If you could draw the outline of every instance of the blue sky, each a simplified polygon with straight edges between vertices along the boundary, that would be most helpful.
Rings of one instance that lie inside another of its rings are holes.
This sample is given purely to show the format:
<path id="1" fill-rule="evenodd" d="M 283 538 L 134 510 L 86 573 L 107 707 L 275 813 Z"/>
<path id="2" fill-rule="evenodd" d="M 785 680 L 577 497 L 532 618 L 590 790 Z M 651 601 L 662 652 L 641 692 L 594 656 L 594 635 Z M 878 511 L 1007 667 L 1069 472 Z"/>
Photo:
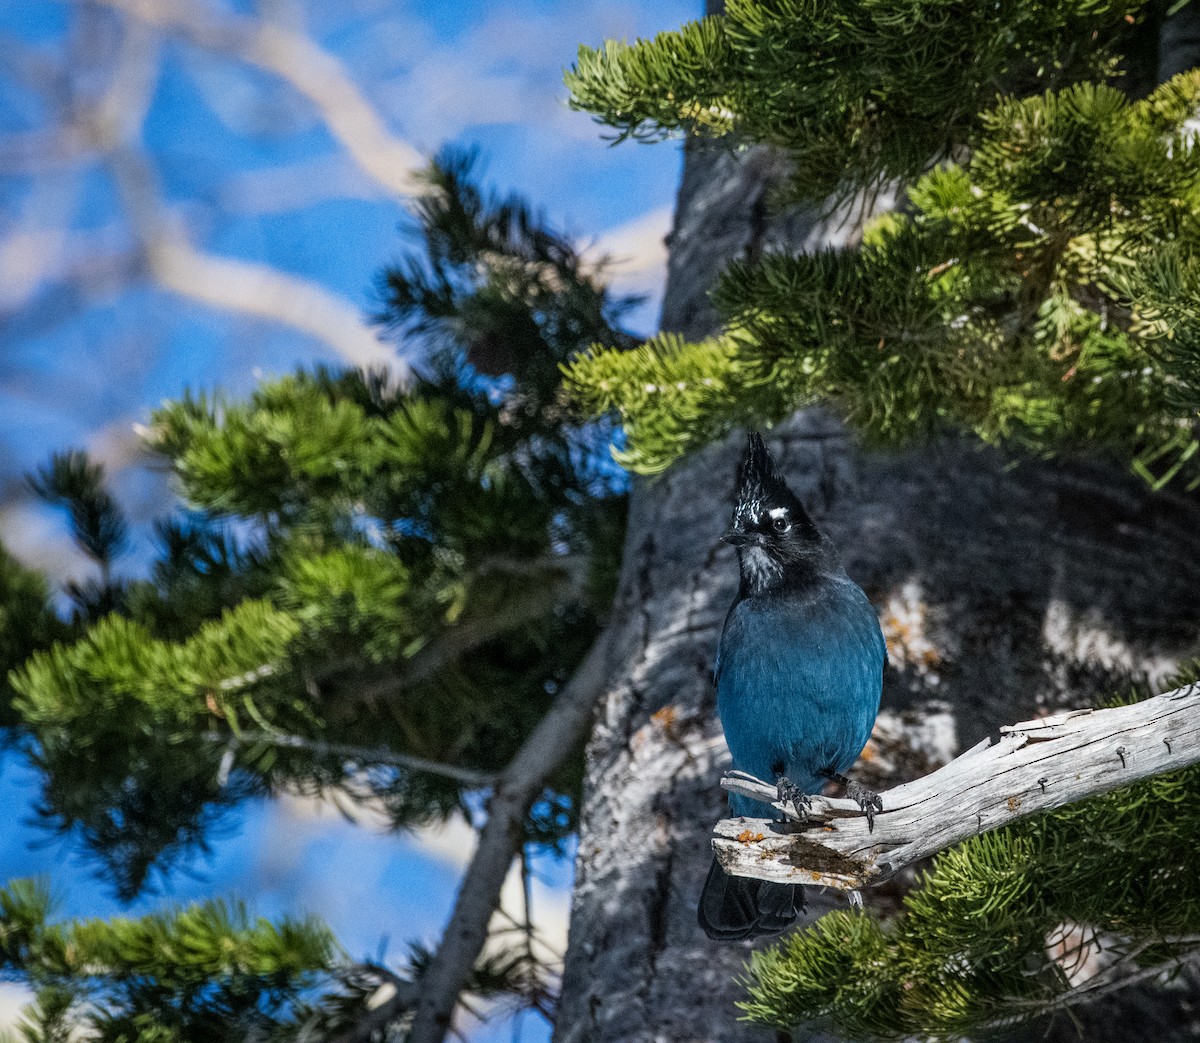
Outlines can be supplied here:
<path id="1" fill-rule="evenodd" d="M 644 333 L 656 323 L 667 227 L 681 162 L 677 145 L 610 147 L 589 117 L 567 110 L 560 76 L 579 43 L 649 35 L 695 16 L 699 3 L 542 0 L 441 3 L 395 0 L 213 0 L 199 6 L 162 0 L 146 9 L 186 11 L 243 29 L 258 11 L 317 44 L 379 123 L 373 142 L 390 160 L 382 180 L 353 146 L 360 128 L 335 129 L 296 84 L 327 71 L 323 58 L 276 75 L 201 43 L 184 27 L 113 13 L 138 9 L 138 0 L 73 3 L 0 3 L 0 46 L 13 61 L 0 89 L 0 539 L 23 559 L 61 580 L 88 574 L 60 519 L 30 500 L 20 477 L 57 449 L 83 446 L 108 465 L 118 497 L 142 528 L 169 505 L 170 490 L 140 452 L 134 429 L 159 402 L 191 388 L 246 392 L 260 376 L 381 349 L 357 319 L 373 307 L 372 281 L 382 265 L 402 251 L 403 171 L 447 143 L 480 148 L 488 182 L 500 191 L 520 190 L 565 230 L 626 262 L 616 270 L 617 288 L 650 297 L 632 321 Z M 386 938 L 395 954 L 410 937 L 436 941 L 470 848 L 469 830 L 405 837 L 350 823 L 307 800 L 248 806 L 212 852 L 137 907 L 216 894 L 239 894 L 265 915 L 314 912 L 326 917 L 352 955 L 374 954 Z M 0 800 L 10 813 L 0 843 L 0 877 L 48 873 L 69 915 L 106 915 L 120 907 L 68 843 L 52 840 L 31 819 L 37 778 L 9 753 L 0 761 Z M 284 287 L 321 300 L 357 329 L 338 344 L 284 321 L 204 298 L 204 272 L 233 265 L 255 287 Z M 52 71 L 85 99 L 121 98 L 123 140 L 151 173 L 151 199 L 123 194 L 110 156 L 57 133 L 73 116 Z M 537 902 L 550 929 L 563 929 L 570 865 L 545 862 Z M 147 269 L 133 215 L 159 218 L 182 268 Z M 472 1040 L 511 1039 L 511 1024 L 469 1028 Z M 530 1021 L 523 1039 L 546 1035 Z"/>

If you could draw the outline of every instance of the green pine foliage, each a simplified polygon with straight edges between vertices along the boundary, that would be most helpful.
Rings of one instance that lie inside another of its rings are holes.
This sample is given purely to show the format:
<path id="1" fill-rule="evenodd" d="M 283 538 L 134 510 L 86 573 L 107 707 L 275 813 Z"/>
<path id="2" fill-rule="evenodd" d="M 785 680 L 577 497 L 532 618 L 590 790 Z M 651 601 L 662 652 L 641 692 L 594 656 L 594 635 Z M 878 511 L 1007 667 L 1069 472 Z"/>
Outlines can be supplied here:
<path id="1" fill-rule="evenodd" d="M 190 393 L 156 410 L 143 437 L 174 477 L 181 507 L 157 526 L 158 551 L 145 580 L 120 576 L 129 527 L 98 466 L 80 452 L 57 454 L 30 482 L 42 497 L 65 510 L 76 541 L 96 565 L 99 579 L 68 591 L 76 607 L 71 624 L 57 622 L 43 582 L 0 556 L 0 610 L 20 631 L 0 630 L 14 738 L 43 776 L 40 812 L 49 828 L 83 841 L 120 897 L 128 900 L 207 843 L 234 807 L 250 798 L 288 792 L 331 794 L 385 813 L 397 829 L 479 812 L 475 794 L 506 766 L 593 641 L 613 595 L 625 497 L 604 451 L 609 425 L 577 422 L 566 410 L 559 367 L 590 344 L 629 345 L 616 323 L 627 301 L 610 297 L 597 266 L 519 199 L 490 197 L 477 186 L 473 157 L 446 155 L 430 168 L 409 236 L 416 246 L 381 277 L 379 323 L 404 340 L 418 372 L 404 385 L 377 373 L 317 369 L 264 381 L 243 400 L 215 392 Z M 57 1038 L 60 1027 L 88 1023 L 107 1040 L 228 1039 L 217 1026 L 282 1022 L 271 992 L 295 1017 L 348 1025 L 383 977 L 318 950 L 316 928 L 251 923 L 237 910 L 203 906 L 151 921 L 37 928 L 38 939 L 117 939 L 150 949 L 139 971 L 124 948 L 100 978 L 137 979 L 137 995 L 97 1000 L 78 979 L 99 957 L 46 967 L 25 942 L 12 951 L 10 967 L 42 990 L 32 1038 Z M 576 827 L 582 751 L 559 772 L 526 821 L 527 844 L 560 846 Z M 201 959 L 213 938 L 247 934 L 259 955 L 275 933 L 285 940 L 310 941 L 308 962 L 270 974 Z M 546 985 L 525 951 L 502 945 L 479 966 L 473 989 L 513 991 L 539 1007 Z M 165 952 L 178 943 L 194 966 L 183 992 Z M 309 971 L 335 974 L 313 993 Z M 194 919 L 203 944 L 181 934 Z M 405 975 L 420 971 L 416 952 Z"/>
<path id="2" fill-rule="evenodd" d="M 58 920 L 45 882 L 22 878 L 0 890 L 0 973 L 28 981 L 36 997 L 24 1012 L 17 1039 L 30 1043 L 68 1043 L 79 1038 L 100 1043 L 227 1043 L 232 1040 L 290 1043 L 305 1039 L 335 1039 L 356 1029 L 371 998 L 393 989 L 411 989 L 429 955 L 415 945 L 399 971 L 350 960 L 323 924 L 313 918 L 273 921 L 252 917 L 242 903 L 214 900 L 134 918 Z M 481 959 L 469 983 L 470 994 L 481 997 L 543 992 L 546 986 L 524 952 L 498 951 Z"/>
<path id="3" fill-rule="evenodd" d="M 128 525 L 121 510 L 105 486 L 103 466 L 93 462 L 80 449 L 52 454 L 49 462 L 28 478 L 29 485 L 42 499 L 67 510 L 76 546 L 97 565 L 98 577 L 85 583 L 70 583 L 65 592 L 75 605 L 76 620 L 96 618 L 119 607 L 124 595 L 123 586 L 114 578 L 113 564 L 127 547 Z"/>
<path id="4" fill-rule="evenodd" d="M 713 293 L 726 327 L 718 339 L 691 346 L 663 336 L 630 353 L 598 349 L 569 368 L 569 380 L 580 401 L 594 410 L 615 409 L 626 426 L 622 463 L 650 473 L 737 424 L 777 419 L 817 398 L 834 404 L 870 442 L 897 444 L 949 427 L 966 428 L 985 440 L 1041 452 L 1101 446 L 1122 454 L 1151 482 L 1196 478 L 1200 288 L 1200 158 L 1188 120 L 1200 98 L 1200 73 L 1182 73 L 1139 103 L 1112 87 L 1081 84 L 1020 100 L 1005 100 L 982 116 L 982 131 L 967 162 L 937 167 L 909 188 L 907 211 L 881 217 L 867 228 L 860 247 L 796 256 L 777 254 L 731 264 Z"/>
<path id="5" fill-rule="evenodd" d="M 914 178 L 932 161 L 945 158 L 979 129 L 979 115 L 1003 92 L 1029 93 L 1115 72 L 1115 30 L 1144 5 L 1136 0 L 1029 0 L 1001 3 L 984 11 L 968 0 L 838 0 L 817 4 L 791 0 L 728 0 L 724 12 L 632 44 L 610 41 L 600 48 L 580 47 L 576 63 L 565 75 L 572 106 L 590 112 L 622 138 L 657 140 L 676 132 L 768 144 L 787 150 L 794 160 L 792 191 L 806 198 L 821 197 L 885 178 Z"/>
<path id="6" fill-rule="evenodd" d="M 614 448 L 613 455 L 622 466 L 645 474 L 659 473 L 683 453 L 716 440 L 747 415 L 783 416 L 790 401 L 771 383 L 754 380 L 732 338 L 715 338 L 691 345 L 675 334 L 665 333 L 628 352 L 596 348 L 564 367 L 566 384 L 580 407 L 596 415 L 615 413 L 623 424 L 626 440 L 624 448 Z"/>
<path id="7" fill-rule="evenodd" d="M 36 650 L 50 645 L 55 638 L 62 636 L 67 629 L 52 609 L 48 584 L 40 574 L 24 567 L 0 545 L 0 727 L 8 727 L 16 721 L 11 702 L 15 694 L 9 686 L 8 672 L 23 662 Z"/>
<path id="8" fill-rule="evenodd" d="M 25 1014 L 24 1038 L 32 1042 L 66 1040 L 71 1030 L 103 1043 L 219 1043 L 232 1039 L 269 1039 L 281 1028 L 294 1026 L 295 1011 L 308 992 L 336 973 L 344 960 L 326 927 L 312 920 L 284 920 L 277 924 L 250 917 L 243 905 L 215 901 L 137 918 L 52 922 L 52 901 L 43 883 L 18 879 L 0 891 L 0 966 L 7 975 L 18 973 L 36 987 L 37 1000 Z"/>
<path id="9" fill-rule="evenodd" d="M 540 427 L 544 434 L 566 434 L 560 423 L 557 365 L 570 359 L 587 340 L 599 337 L 607 346 L 631 346 L 632 340 L 614 322 L 636 299 L 612 299 L 602 280 L 606 260 L 587 261 L 570 241 L 546 228 L 544 219 L 519 196 L 489 197 L 474 183 L 475 153 L 443 155 L 424 175 L 429 192 L 414 201 L 425 249 L 392 266 L 379 281 L 384 308 L 378 317 L 393 329 L 427 338 L 434 350 L 449 348 L 452 354 L 462 351 L 473 370 L 486 376 L 512 375 L 521 391 L 507 402 L 522 428 Z"/>

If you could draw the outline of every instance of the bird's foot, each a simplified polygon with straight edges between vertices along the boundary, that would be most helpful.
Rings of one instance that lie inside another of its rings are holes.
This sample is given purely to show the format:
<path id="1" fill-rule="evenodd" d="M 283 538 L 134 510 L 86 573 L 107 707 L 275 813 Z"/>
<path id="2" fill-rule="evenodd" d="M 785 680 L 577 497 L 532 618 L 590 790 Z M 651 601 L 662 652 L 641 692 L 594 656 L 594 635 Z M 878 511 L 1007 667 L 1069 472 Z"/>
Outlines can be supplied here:
<path id="1" fill-rule="evenodd" d="M 802 822 L 807 819 L 808 810 L 811 806 L 811 797 L 805 794 L 798 786 L 783 774 L 777 776 L 777 799 L 782 804 L 791 803 L 798 819 Z"/>
<path id="2" fill-rule="evenodd" d="M 825 770 L 819 774 L 844 787 L 848 798 L 856 801 L 867 819 L 869 832 L 873 832 L 875 815 L 883 810 L 882 801 L 878 793 L 845 776 L 833 770 Z"/>
<path id="3" fill-rule="evenodd" d="M 869 832 L 873 832 L 875 815 L 883 810 L 883 806 L 881 798 L 877 792 L 869 789 L 855 781 L 849 780 L 846 785 L 846 793 L 849 798 L 855 800 L 859 805 L 867 819 Z"/>

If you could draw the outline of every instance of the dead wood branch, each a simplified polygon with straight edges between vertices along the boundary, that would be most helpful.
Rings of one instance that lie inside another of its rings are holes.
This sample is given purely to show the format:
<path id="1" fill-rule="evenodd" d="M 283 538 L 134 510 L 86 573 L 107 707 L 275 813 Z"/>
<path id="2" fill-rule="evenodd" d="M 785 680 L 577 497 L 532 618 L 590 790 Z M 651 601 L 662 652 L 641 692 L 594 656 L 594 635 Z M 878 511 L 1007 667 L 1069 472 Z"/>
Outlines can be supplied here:
<path id="1" fill-rule="evenodd" d="M 1040 811 L 1056 808 L 1153 776 L 1200 762 L 1200 684 L 1193 684 L 1135 704 L 1100 710 L 1077 710 L 1003 728 L 999 742 L 984 741 L 935 772 L 882 793 L 883 811 L 876 817 L 873 833 L 853 800 L 814 796 L 806 824 L 800 825 L 793 810 L 778 803 L 775 786 L 734 771 L 722 783 L 724 788 L 773 806 L 794 824 L 764 819 L 738 818 L 721 820 L 713 832 L 713 846 L 723 867 L 731 874 L 781 882 L 811 884 L 849 891 L 880 882 L 902 869 L 962 841 Z"/>

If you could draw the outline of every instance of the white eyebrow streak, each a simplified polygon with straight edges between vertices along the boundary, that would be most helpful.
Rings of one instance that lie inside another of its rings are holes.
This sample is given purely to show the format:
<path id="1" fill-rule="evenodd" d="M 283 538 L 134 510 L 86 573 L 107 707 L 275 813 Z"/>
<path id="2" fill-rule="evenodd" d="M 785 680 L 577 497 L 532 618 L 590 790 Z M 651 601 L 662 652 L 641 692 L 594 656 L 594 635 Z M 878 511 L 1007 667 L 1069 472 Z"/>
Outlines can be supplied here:
<path id="1" fill-rule="evenodd" d="M 788 510 L 786 507 L 778 507 L 772 509 L 768 512 L 768 516 L 772 519 L 783 517 L 787 518 Z"/>

